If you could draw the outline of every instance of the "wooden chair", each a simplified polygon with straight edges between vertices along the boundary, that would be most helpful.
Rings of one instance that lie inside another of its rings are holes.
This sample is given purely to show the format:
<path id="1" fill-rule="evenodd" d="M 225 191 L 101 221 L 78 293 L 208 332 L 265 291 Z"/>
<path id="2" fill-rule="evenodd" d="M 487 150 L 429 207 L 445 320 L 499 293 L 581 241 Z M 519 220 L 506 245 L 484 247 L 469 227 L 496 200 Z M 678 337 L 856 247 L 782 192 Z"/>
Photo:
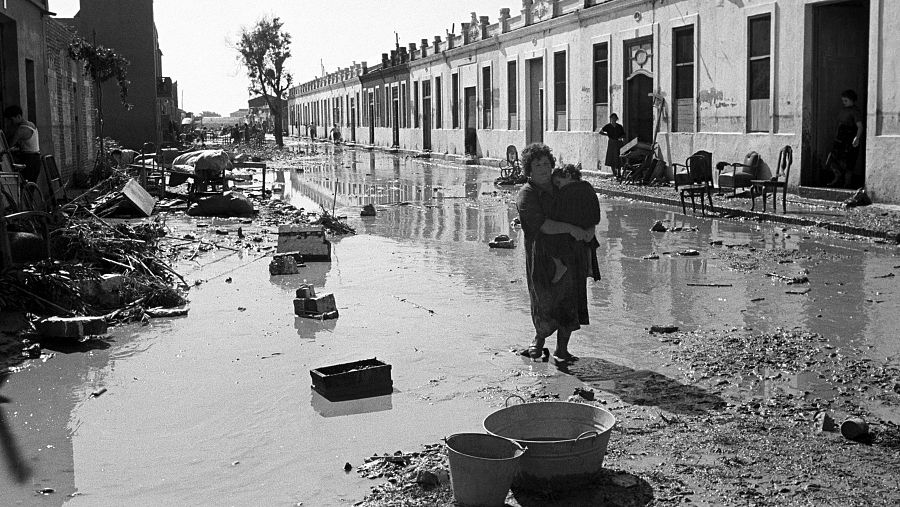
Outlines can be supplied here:
<path id="1" fill-rule="evenodd" d="M 5 172 L 0 175 L 0 267 L 4 270 L 13 266 L 15 258 L 11 238 L 11 226 L 24 232 L 33 231 L 39 236 L 41 243 L 41 255 L 45 258 L 50 258 L 49 223 L 52 218 L 50 214 L 42 211 L 26 210 L 21 210 L 20 206 L 26 205 L 26 186 L 21 182 L 21 175 Z M 35 185 L 29 181 L 28 185 Z"/>
<path id="2" fill-rule="evenodd" d="M 701 212 L 705 215 L 706 213 L 704 199 L 704 194 L 709 202 L 710 211 L 714 211 L 712 199 L 712 173 L 710 165 L 710 159 L 704 154 L 695 154 L 687 159 L 685 165 L 688 169 L 688 178 L 689 184 L 682 185 L 679 191 L 683 214 L 686 214 L 686 209 L 685 198 L 690 197 L 692 208 L 692 212 L 696 213 L 695 197 L 700 196 Z"/>
<path id="3" fill-rule="evenodd" d="M 691 164 L 696 163 L 701 163 L 711 168 L 712 152 L 701 150 L 696 152 L 685 160 L 685 164 L 673 163 L 673 184 L 677 192 L 679 185 L 689 185 L 694 183 L 691 174 Z"/>
<path id="4" fill-rule="evenodd" d="M 737 188 L 748 188 L 752 186 L 751 180 L 758 178 L 759 155 L 756 151 L 752 151 L 747 154 L 742 162 L 719 162 L 716 169 L 719 171 L 718 182 L 720 193 L 723 188 L 728 187 L 732 188 L 732 197 L 737 196 Z M 730 170 L 725 169 L 730 167 Z"/>
<path id="5" fill-rule="evenodd" d="M 777 212 L 777 197 L 778 189 L 782 188 L 782 203 L 783 213 L 786 213 L 786 192 L 787 184 L 793 159 L 792 150 L 791 146 L 787 145 L 780 150 L 775 174 L 771 179 L 767 180 L 756 179 L 751 181 L 751 211 L 755 211 L 755 199 L 756 195 L 761 195 L 763 204 L 763 212 L 766 211 L 767 194 L 770 188 L 772 190 L 773 210 Z"/>

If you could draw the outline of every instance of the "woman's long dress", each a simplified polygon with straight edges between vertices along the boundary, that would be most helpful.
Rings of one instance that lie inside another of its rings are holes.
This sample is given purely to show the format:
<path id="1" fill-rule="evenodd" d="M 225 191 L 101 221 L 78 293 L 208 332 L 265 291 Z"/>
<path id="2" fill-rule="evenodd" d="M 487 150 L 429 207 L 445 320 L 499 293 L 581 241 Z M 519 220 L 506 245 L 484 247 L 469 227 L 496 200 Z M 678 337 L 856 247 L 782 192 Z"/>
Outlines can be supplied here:
<path id="1" fill-rule="evenodd" d="M 574 264 L 577 268 L 567 270 L 562 278 L 556 283 L 551 283 L 554 270 L 553 259 L 541 245 L 546 236 L 540 229 L 545 220 L 549 218 L 553 205 L 554 194 L 538 187 L 529 181 L 519 192 L 517 202 L 521 224 L 525 237 L 526 267 L 526 276 L 530 299 L 531 313 L 537 336 L 546 338 L 558 330 L 574 331 L 589 323 L 586 282 L 589 250 L 586 243 L 582 247 L 579 243 L 573 253 L 577 260 Z"/>

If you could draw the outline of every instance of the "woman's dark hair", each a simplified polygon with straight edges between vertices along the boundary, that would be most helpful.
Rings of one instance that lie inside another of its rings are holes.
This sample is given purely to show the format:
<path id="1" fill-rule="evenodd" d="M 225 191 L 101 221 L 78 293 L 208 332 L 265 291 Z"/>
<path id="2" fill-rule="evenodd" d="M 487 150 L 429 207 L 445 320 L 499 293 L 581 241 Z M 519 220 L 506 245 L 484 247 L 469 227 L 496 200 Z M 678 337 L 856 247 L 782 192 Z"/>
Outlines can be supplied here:
<path id="1" fill-rule="evenodd" d="M 556 160 L 552 153 L 551 148 L 541 143 L 532 143 L 525 147 L 522 152 L 521 162 L 523 173 L 527 176 L 531 176 L 532 169 L 531 164 L 535 161 L 543 157 L 547 157 L 550 161 L 551 167 L 555 166 Z"/>
<path id="2" fill-rule="evenodd" d="M 612 119 L 613 118 L 617 120 L 619 119 L 618 115 L 616 113 L 612 113 L 608 116 Z"/>
<path id="3" fill-rule="evenodd" d="M 847 89 L 842 92 L 841 95 L 842 98 L 846 98 L 854 102 L 858 102 L 858 97 L 857 93 L 853 90 L 851 89 Z"/>
<path id="4" fill-rule="evenodd" d="M 17 105 L 11 105 L 4 109 L 3 114 L 3 118 L 13 118 L 20 115 L 23 115 L 23 111 L 21 107 Z"/>

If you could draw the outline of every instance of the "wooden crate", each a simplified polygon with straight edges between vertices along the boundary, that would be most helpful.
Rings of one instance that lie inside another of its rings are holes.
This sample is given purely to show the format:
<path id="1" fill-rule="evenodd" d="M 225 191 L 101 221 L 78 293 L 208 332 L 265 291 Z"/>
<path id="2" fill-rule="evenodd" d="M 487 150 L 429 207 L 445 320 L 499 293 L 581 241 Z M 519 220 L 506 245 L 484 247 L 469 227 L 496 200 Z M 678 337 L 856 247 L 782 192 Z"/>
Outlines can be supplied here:
<path id="1" fill-rule="evenodd" d="M 393 389 L 391 374 L 391 365 L 374 358 L 318 368 L 310 370 L 312 381 L 312 388 L 331 401 L 335 401 L 369 397 L 390 394 Z"/>

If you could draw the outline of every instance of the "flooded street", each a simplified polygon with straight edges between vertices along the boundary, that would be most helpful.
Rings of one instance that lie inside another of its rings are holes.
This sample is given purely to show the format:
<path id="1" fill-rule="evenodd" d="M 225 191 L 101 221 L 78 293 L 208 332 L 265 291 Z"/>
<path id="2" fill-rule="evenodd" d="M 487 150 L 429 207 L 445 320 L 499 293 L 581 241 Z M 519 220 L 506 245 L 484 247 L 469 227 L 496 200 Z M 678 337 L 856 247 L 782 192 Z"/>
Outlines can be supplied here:
<path id="1" fill-rule="evenodd" d="M 676 325 L 682 330 L 752 329 L 754 333 L 799 328 L 826 337 L 822 345 L 842 354 L 880 361 L 900 357 L 896 330 L 900 313 L 896 272 L 900 267 L 895 248 L 769 224 L 685 216 L 670 209 L 601 196 L 602 219 L 598 229 L 601 281 L 588 283 L 591 325 L 574 334 L 571 348 L 584 364 L 569 373 L 521 358 L 511 350 L 528 345 L 533 332 L 528 305 L 521 231 L 509 225 L 516 215 L 514 195 L 493 185 L 497 170 L 340 147 L 336 152 L 307 158 L 300 172 L 288 169 L 276 175 L 284 184 L 283 198 L 300 209 L 324 208 L 346 216 L 358 235 L 333 239 L 333 263 L 310 263 L 296 276 L 269 277 L 271 252 L 216 250 L 177 267 L 188 281 L 203 280 L 190 290 L 190 315 L 114 329 L 108 342 L 94 342 L 90 350 L 46 346 L 56 354 L 8 377 L 0 392 L 11 401 L 0 406 L 2 422 L 17 448 L 1 465 L 0 486 L 4 505 L 295 505 L 350 505 L 362 499 L 373 482 L 343 470 L 346 462 L 356 467 L 374 453 L 414 448 L 460 431 L 480 431 L 483 418 L 503 405 L 507 392 L 543 382 L 564 398 L 583 382 L 632 404 L 674 410 L 693 399 L 659 401 L 642 394 L 634 378 L 648 371 L 671 384 L 691 384 L 648 329 L 652 325 Z M 374 357 L 392 365 L 393 395 L 333 404 L 310 390 L 310 368 Z M 305 281 L 336 297 L 341 318 L 325 322 L 293 316 L 292 301 L 296 287 Z M 815 370 L 791 377 L 787 384 L 799 394 L 828 398 L 835 388 Z M 490 250 L 486 244 L 499 234 L 510 234 L 520 246 L 512 250 Z M 197 221 L 178 216 L 168 221 L 176 237 L 191 229 Z M 200 220 L 216 227 L 237 229 L 239 220 Z M 359 207 L 375 202 L 379 215 L 360 219 Z M 787 285 L 783 277 L 808 276 L 809 284 Z M 670 233 L 648 231 L 657 219 L 670 227 Z M 900 413 L 881 409 L 880 416 L 900 424 Z M 758 395 L 766 397 L 766 382 L 761 382 Z M 34 493 L 52 487 L 53 494 Z"/>

